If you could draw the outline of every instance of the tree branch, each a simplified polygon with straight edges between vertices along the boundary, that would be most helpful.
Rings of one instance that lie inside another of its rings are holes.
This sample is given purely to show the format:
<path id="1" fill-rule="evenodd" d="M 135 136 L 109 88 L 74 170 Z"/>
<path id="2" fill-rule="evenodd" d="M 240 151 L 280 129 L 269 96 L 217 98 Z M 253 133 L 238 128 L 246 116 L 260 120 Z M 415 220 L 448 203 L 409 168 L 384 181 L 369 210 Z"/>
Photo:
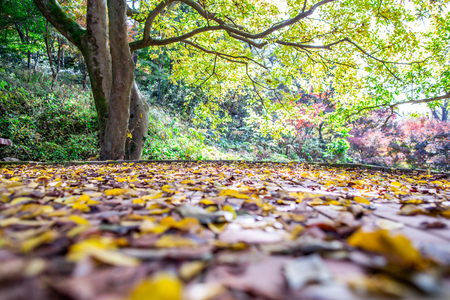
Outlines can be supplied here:
<path id="1" fill-rule="evenodd" d="M 193 0 L 182 0 L 180 1 L 190 6 L 206 19 L 210 19 L 216 21 L 220 25 L 226 26 L 226 30 L 236 35 L 250 39 L 258 39 L 263 38 L 274 32 L 291 25 L 296 23 L 301 20 L 313 14 L 316 9 L 328 3 L 336 1 L 337 0 L 323 0 L 311 6 L 309 10 L 300 12 L 298 15 L 291 19 L 289 19 L 278 24 L 274 25 L 268 29 L 259 33 L 254 34 L 241 30 L 239 30 L 228 25 L 214 14 L 204 10 L 202 7 Z"/>
<path id="2" fill-rule="evenodd" d="M 351 114 L 346 117 L 347 121 L 350 117 L 357 115 L 366 110 L 371 110 L 384 107 L 389 107 L 392 111 L 394 108 L 404 104 L 412 104 L 427 103 L 440 100 L 449 99 L 450 99 L 450 93 L 446 93 L 445 95 L 429 98 L 418 100 L 412 100 L 400 102 L 392 104 L 386 103 L 378 105 L 370 106 L 361 108 L 356 112 Z"/>
<path id="3" fill-rule="evenodd" d="M 161 40 L 157 40 L 151 39 L 137 41 L 129 43 L 131 52 L 136 50 L 144 48 L 150 46 L 162 46 L 175 43 L 177 42 L 181 42 L 185 40 L 203 32 L 211 31 L 224 30 L 223 26 L 207 26 L 195 29 L 188 33 L 182 35 Z"/>
<path id="4" fill-rule="evenodd" d="M 139 10 L 131 8 L 131 7 L 127 5 L 126 14 L 129 17 L 133 17 L 134 15 L 138 15 L 140 13 Z"/>
<path id="5" fill-rule="evenodd" d="M 220 57 L 226 57 L 234 59 L 245 59 L 250 61 L 256 64 L 265 69 L 267 69 L 267 67 L 251 58 L 244 56 L 237 56 L 231 55 L 224 53 L 218 52 L 214 50 L 209 50 L 197 44 L 190 41 L 184 41 L 184 43 L 192 46 L 206 53 L 217 55 Z"/>
<path id="6" fill-rule="evenodd" d="M 229 25 L 223 20 L 217 17 L 217 15 L 206 10 L 195 1 L 193 0 L 181 0 L 178 2 L 182 2 L 191 7 L 207 20 L 212 20 L 218 23 L 220 26 L 206 26 L 192 31 L 181 36 L 158 41 L 152 40 L 150 34 L 151 26 L 158 15 L 171 3 L 177 0 L 166 0 L 159 3 L 148 16 L 144 28 L 143 40 L 130 43 L 130 49 L 132 51 L 154 45 L 165 45 L 182 41 L 199 33 L 214 30 L 226 30 L 231 37 L 243 41 L 255 47 L 260 48 L 266 46 L 268 42 L 258 43 L 251 40 L 263 38 L 276 31 L 293 24 L 311 15 L 319 7 L 328 3 L 336 1 L 337 0 L 323 0 L 310 7 L 306 12 L 304 6 L 303 10 L 297 16 L 277 24 L 262 32 L 254 34 L 249 33 L 245 28 L 238 29 L 236 24 Z M 45 0 L 35 0 L 38 1 L 47 1 Z M 304 4 L 306 5 L 306 0 Z"/>
<path id="7" fill-rule="evenodd" d="M 321 45 L 313 45 L 301 44 L 289 42 L 281 41 L 282 40 L 277 40 L 276 43 L 287 46 L 298 47 L 296 48 L 313 49 L 321 49 L 332 50 L 332 48 L 331 47 L 343 42 L 347 42 L 350 40 L 347 38 L 345 38 L 338 41 L 325 45 L 319 46 Z"/>
<path id="8" fill-rule="evenodd" d="M 79 48 L 83 47 L 82 46 L 82 39 L 84 39 L 86 29 L 79 25 L 76 21 L 71 18 L 63 11 L 61 7 L 56 0 L 34 0 L 34 2 L 39 9 L 48 21 L 62 34 L 71 42 Z"/>
<path id="9" fill-rule="evenodd" d="M 167 0 L 159 3 L 155 8 L 149 15 L 147 18 L 144 29 L 143 37 L 143 41 L 147 41 L 152 38 L 150 36 L 150 31 L 152 24 L 156 18 L 164 9 L 167 6 L 171 3 L 175 1 L 176 0 Z"/>

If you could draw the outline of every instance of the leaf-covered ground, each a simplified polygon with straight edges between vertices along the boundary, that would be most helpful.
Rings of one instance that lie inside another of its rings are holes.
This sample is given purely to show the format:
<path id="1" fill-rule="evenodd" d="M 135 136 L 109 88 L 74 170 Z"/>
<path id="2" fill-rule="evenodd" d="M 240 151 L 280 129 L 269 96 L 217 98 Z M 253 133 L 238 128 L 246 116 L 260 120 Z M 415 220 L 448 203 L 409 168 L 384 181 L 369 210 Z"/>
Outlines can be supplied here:
<path id="1" fill-rule="evenodd" d="M 115 165 L 80 165 L 68 167 L 20 165 L 0 168 L 0 299 L 78 299 L 187 300 L 306 299 L 450 299 L 450 182 L 442 175 L 410 174 L 394 174 L 355 169 L 342 169 L 293 164 L 193 163 L 132 163 Z"/>

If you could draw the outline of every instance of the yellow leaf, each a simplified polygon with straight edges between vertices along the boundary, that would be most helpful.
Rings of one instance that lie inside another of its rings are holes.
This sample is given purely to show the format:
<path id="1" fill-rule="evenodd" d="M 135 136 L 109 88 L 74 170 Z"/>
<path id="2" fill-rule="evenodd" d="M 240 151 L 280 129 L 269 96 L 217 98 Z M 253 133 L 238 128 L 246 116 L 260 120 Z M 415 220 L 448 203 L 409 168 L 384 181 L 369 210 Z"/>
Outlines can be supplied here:
<path id="1" fill-rule="evenodd" d="M 223 211 L 227 211 L 233 213 L 233 219 L 236 219 L 237 214 L 236 213 L 236 212 L 232 206 L 228 204 L 228 205 L 223 206 L 222 209 Z"/>
<path id="2" fill-rule="evenodd" d="M 329 204 L 332 205 L 338 206 L 342 206 L 343 204 L 338 201 L 332 200 L 334 201 L 330 201 Z"/>
<path id="3" fill-rule="evenodd" d="M 210 244 L 218 248 L 222 248 L 234 250 L 238 250 L 236 251 L 247 249 L 249 245 L 243 242 L 233 243 L 229 243 L 224 241 L 218 240 L 211 240 Z"/>
<path id="4" fill-rule="evenodd" d="M 250 197 L 249 196 L 244 194 L 240 194 L 239 191 L 229 189 L 225 189 L 219 192 L 218 196 L 230 196 L 235 198 L 246 199 L 250 199 Z"/>
<path id="5" fill-rule="evenodd" d="M 179 183 L 183 184 L 195 184 L 195 181 L 191 180 L 184 180 Z"/>
<path id="6" fill-rule="evenodd" d="M 195 261 L 191 262 L 187 262 L 182 265 L 179 270 L 180 277 L 185 280 L 189 280 L 199 273 L 205 268 L 206 264 L 205 262 L 201 261 Z"/>
<path id="7" fill-rule="evenodd" d="M 90 200 L 90 197 L 88 195 L 84 194 L 80 196 L 77 201 L 80 202 L 86 202 Z"/>
<path id="8" fill-rule="evenodd" d="M 168 213 L 172 210 L 169 208 L 165 208 L 167 209 L 155 209 L 150 211 L 149 214 L 152 215 L 161 215 L 167 213 Z"/>
<path id="9" fill-rule="evenodd" d="M 181 300 L 183 287 L 183 283 L 175 276 L 171 274 L 167 273 L 161 273 L 154 276 L 153 278 L 144 280 L 131 294 L 127 300 Z"/>
<path id="10" fill-rule="evenodd" d="M 214 201 L 206 199 L 202 199 L 199 203 L 206 205 L 216 205 L 216 203 Z"/>
<path id="11" fill-rule="evenodd" d="M 50 221 L 42 220 L 37 221 L 35 220 L 22 220 L 16 217 L 13 217 L 1 220 L 0 221 L 0 227 L 7 227 L 11 225 L 15 225 L 34 226 L 43 226 L 47 225 L 51 223 Z"/>
<path id="12" fill-rule="evenodd" d="M 47 213 L 46 217 L 61 217 L 67 215 L 69 212 L 66 210 L 59 210 L 49 213 Z"/>
<path id="13" fill-rule="evenodd" d="M 53 230 L 51 231 L 45 232 L 37 237 L 31 238 L 27 240 L 21 244 L 21 251 L 25 253 L 27 253 L 33 250 L 39 246 L 43 244 L 52 242 L 58 236 L 57 231 Z"/>
<path id="14" fill-rule="evenodd" d="M 35 182 L 31 182 L 26 186 L 33 189 L 39 186 L 39 184 Z"/>
<path id="15" fill-rule="evenodd" d="M 204 209 L 208 212 L 213 212 L 218 211 L 218 210 L 217 206 L 209 206 Z"/>
<path id="16" fill-rule="evenodd" d="M 158 224 L 150 220 L 144 220 L 144 222 L 142 222 L 139 228 L 141 232 L 146 233 L 153 233 L 158 234 L 158 235 L 163 233 L 169 229 L 170 229 L 170 227 Z"/>
<path id="17" fill-rule="evenodd" d="M 136 259 L 123 254 L 114 250 L 114 244 L 112 240 L 107 238 L 89 238 L 91 239 L 84 240 L 71 246 L 68 253 L 67 258 L 70 261 L 75 262 L 87 256 L 93 257 L 93 258 L 104 263 L 119 266 L 123 266 L 132 267 L 140 265 L 140 261 Z"/>
<path id="18" fill-rule="evenodd" d="M 12 205 L 13 205 L 24 202 L 33 201 L 34 199 L 30 197 L 19 197 L 14 199 L 9 203 Z"/>
<path id="19" fill-rule="evenodd" d="M 369 205 L 371 204 L 370 201 L 363 197 L 357 196 L 355 196 L 353 200 L 358 203 L 366 204 Z"/>
<path id="20" fill-rule="evenodd" d="M 388 200 L 393 201 L 398 199 L 394 197 L 390 194 L 386 193 L 385 195 L 384 193 L 384 197 Z"/>
<path id="21" fill-rule="evenodd" d="M 42 213 L 44 213 L 48 215 L 49 214 L 54 212 L 54 208 L 50 205 L 45 205 L 43 206 L 42 207 Z"/>
<path id="22" fill-rule="evenodd" d="M 327 180 L 325 183 L 326 186 L 334 186 L 338 184 L 337 182 L 331 180 Z"/>
<path id="23" fill-rule="evenodd" d="M 155 247 L 164 248 L 172 248 L 191 247 L 195 247 L 198 245 L 194 241 L 188 238 L 178 236 L 174 235 L 164 235 L 155 243 Z"/>
<path id="24" fill-rule="evenodd" d="M 52 177 L 46 176 L 41 176 L 36 179 L 38 181 L 46 181 L 50 179 Z"/>
<path id="25" fill-rule="evenodd" d="M 60 187 L 62 185 L 62 181 L 53 181 L 52 183 L 51 181 L 48 185 L 48 186 L 53 187 Z"/>
<path id="26" fill-rule="evenodd" d="M 81 211 L 82 212 L 89 212 L 90 210 L 89 206 L 85 204 L 77 202 L 75 203 L 74 203 L 72 207 L 73 209 L 77 209 Z"/>
<path id="27" fill-rule="evenodd" d="M 166 226 L 184 231 L 189 231 L 194 228 L 200 228 L 200 224 L 198 220 L 195 218 L 185 218 L 177 222 L 173 218 L 169 216 L 164 218 L 160 221 L 160 225 Z"/>
<path id="28" fill-rule="evenodd" d="M 409 267 L 415 266 L 419 268 L 423 266 L 420 253 L 415 249 L 410 241 L 405 237 L 401 235 L 391 236 L 387 230 L 380 230 L 372 232 L 364 232 L 360 230 L 350 236 L 347 241 L 350 245 L 372 252 L 384 254 L 391 263 L 403 265 Z"/>
<path id="29" fill-rule="evenodd" d="M 169 189 L 173 187 L 169 185 L 165 185 L 161 187 L 161 191 L 162 190 L 165 192 L 169 193 L 173 193 L 175 191 L 173 190 Z"/>
<path id="30" fill-rule="evenodd" d="M 77 215 L 72 215 L 66 218 L 76 223 L 79 225 L 88 225 L 90 224 L 89 221 L 84 218 Z"/>
<path id="31" fill-rule="evenodd" d="M 366 185 L 366 182 L 365 182 L 361 180 L 356 180 L 353 182 L 357 185 L 361 186 Z"/>
<path id="32" fill-rule="evenodd" d="M 147 202 L 145 200 L 141 199 L 135 199 L 131 202 L 133 202 L 133 204 L 144 204 Z"/>
<path id="33" fill-rule="evenodd" d="M 299 224 L 297 224 L 293 229 L 290 234 L 290 238 L 291 240 L 295 240 L 300 234 L 301 233 L 305 230 L 305 227 Z"/>
<path id="34" fill-rule="evenodd" d="M 92 249 L 90 253 L 90 256 L 104 263 L 117 266 L 132 267 L 138 266 L 141 263 L 138 259 L 128 256 L 116 251 L 110 250 L 103 250 L 99 249 L 97 250 Z"/>
<path id="35" fill-rule="evenodd" d="M 322 199 L 318 198 L 314 198 L 312 201 L 308 202 L 309 205 L 314 206 L 325 205 L 325 203 Z"/>
<path id="36" fill-rule="evenodd" d="M 229 223 L 222 223 L 218 224 L 214 223 L 208 223 L 207 225 L 210 230 L 216 234 L 220 234 L 221 233 L 227 228 L 228 224 Z"/>
<path id="37" fill-rule="evenodd" d="M 10 188 L 15 187 L 21 186 L 24 184 L 21 182 L 13 181 L 2 178 L 0 178 L 0 183 L 1 181 L 0 187 Z"/>
<path id="38" fill-rule="evenodd" d="M 448 211 L 442 211 L 440 214 L 444 217 L 450 219 L 450 210 Z"/>
<path id="39" fill-rule="evenodd" d="M 392 182 L 391 184 L 396 187 L 400 187 L 403 185 L 399 182 Z"/>
<path id="40" fill-rule="evenodd" d="M 125 193 L 125 190 L 123 189 L 118 188 L 114 189 L 106 190 L 105 191 L 104 193 L 108 196 L 117 196 L 121 195 Z"/>
<path id="41" fill-rule="evenodd" d="M 439 181 L 431 181 L 433 182 L 429 182 L 436 185 L 441 186 L 443 185 L 443 183 Z"/>
<path id="42" fill-rule="evenodd" d="M 64 200 L 64 204 L 68 204 L 75 203 L 77 198 L 78 197 L 72 196 L 70 197 L 69 197 Z M 59 199 L 54 200 L 57 201 L 57 200 Z"/>
<path id="43" fill-rule="evenodd" d="M 143 200 L 151 200 L 161 198 L 163 193 L 161 192 L 157 193 L 156 195 L 150 196 L 149 195 L 145 196 L 142 197 Z"/>
<path id="44" fill-rule="evenodd" d="M 70 238 L 73 238 L 89 229 L 92 226 L 86 225 L 80 225 L 71 229 L 67 232 L 66 236 Z"/>

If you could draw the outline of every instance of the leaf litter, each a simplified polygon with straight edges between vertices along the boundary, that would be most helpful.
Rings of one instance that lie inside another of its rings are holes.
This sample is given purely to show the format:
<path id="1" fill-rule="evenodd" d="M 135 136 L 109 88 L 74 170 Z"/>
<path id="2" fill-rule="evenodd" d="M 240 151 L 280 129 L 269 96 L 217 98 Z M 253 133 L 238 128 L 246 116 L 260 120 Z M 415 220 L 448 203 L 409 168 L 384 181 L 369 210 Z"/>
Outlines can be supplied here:
<path id="1" fill-rule="evenodd" d="M 306 299 L 450 299 L 450 183 L 444 175 L 382 173 L 370 170 L 333 168 L 322 166 L 273 163 L 139 163 L 75 165 L 70 167 L 37 165 L 3 166 L 0 170 L 0 299 L 77 299 L 145 300 Z"/>

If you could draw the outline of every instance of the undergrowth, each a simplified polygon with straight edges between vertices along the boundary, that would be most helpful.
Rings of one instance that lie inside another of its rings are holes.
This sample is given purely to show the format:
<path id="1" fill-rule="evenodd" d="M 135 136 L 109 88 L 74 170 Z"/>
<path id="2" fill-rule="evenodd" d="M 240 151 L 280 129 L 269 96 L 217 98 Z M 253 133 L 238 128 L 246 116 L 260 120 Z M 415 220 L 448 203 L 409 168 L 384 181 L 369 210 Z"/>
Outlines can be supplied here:
<path id="1" fill-rule="evenodd" d="M 96 156 L 99 148 L 99 141 L 97 135 L 97 119 L 89 91 L 82 89 L 76 85 L 61 83 L 53 85 L 51 77 L 42 73 L 22 70 L 19 66 L 1 62 L 0 71 L 0 137 L 12 140 L 14 146 L 0 148 L 0 157 L 12 157 L 20 160 L 39 161 L 80 160 Z"/>
<path id="2" fill-rule="evenodd" d="M 13 147 L 0 147 L 0 158 L 13 158 L 25 161 L 54 161 L 95 160 L 99 158 L 100 143 L 97 132 L 98 126 L 96 113 L 92 97 L 89 89 L 84 89 L 71 78 L 63 78 L 54 84 L 50 75 L 40 71 L 36 72 L 25 70 L 21 64 L 0 61 L 0 137 L 12 140 Z M 182 160 L 208 160 L 231 159 L 287 161 L 289 157 L 277 153 L 259 143 L 253 144 L 242 137 L 229 138 L 234 134 L 220 137 L 210 135 L 206 129 L 199 129 L 182 120 L 172 111 L 168 111 L 159 106 L 151 106 L 149 128 L 142 159 L 161 160 L 165 159 Z"/>

